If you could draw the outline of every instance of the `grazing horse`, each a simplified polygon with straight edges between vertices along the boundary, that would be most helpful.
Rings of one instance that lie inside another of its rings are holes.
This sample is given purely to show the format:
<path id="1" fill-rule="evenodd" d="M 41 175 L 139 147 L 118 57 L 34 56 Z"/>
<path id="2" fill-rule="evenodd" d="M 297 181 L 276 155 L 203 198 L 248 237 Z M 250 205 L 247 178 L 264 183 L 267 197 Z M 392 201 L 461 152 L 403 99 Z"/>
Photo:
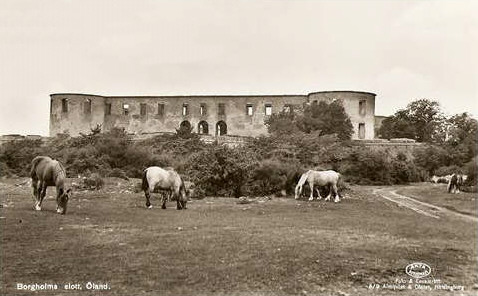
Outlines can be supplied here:
<path id="1" fill-rule="evenodd" d="M 458 193 L 460 192 L 460 188 L 463 184 L 464 183 L 464 179 L 462 175 L 460 174 L 452 174 L 450 179 L 448 183 L 447 189 L 448 193 Z"/>
<path id="2" fill-rule="evenodd" d="M 142 188 L 145 193 L 146 201 L 146 208 L 152 208 L 150 201 L 150 194 L 156 189 L 164 190 L 168 192 L 168 194 L 162 196 L 162 209 L 166 209 L 166 202 L 169 196 L 170 196 L 177 201 L 177 210 L 186 209 L 187 198 L 187 194 L 184 183 L 178 173 L 172 169 L 165 169 L 155 166 L 144 169 L 142 180 Z"/>
<path id="3" fill-rule="evenodd" d="M 67 204 L 71 194 L 71 189 L 65 190 L 65 186 L 66 172 L 62 164 L 58 161 L 46 156 L 37 156 L 32 161 L 31 173 L 30 173 L 32 180 L 33 193 L 35 200 L 35 210 L 40 211 L 43 199 L 46 195 L 46 190 L 48 186 L 55 186 L 57 194 L 56 200 L 57 204 L 57 213 L 61 214 L 65 214 L 67 209 Z"/>
<path id="4" fill-rule="evenodd" d="M 307 182 L 310 188 L 310 196 L 309 201 L 312 201 L 314 197 L 313 198 L 314 189 L 318 191 L 318 199 L 322 198 L 319 191 L 313 186 L 328 186 L 329 192 L 325 199 L 326 201 L 330 200 L 331 195 L 334 194 L 335 198 L 334 202 L 339 202 L 339 196 L 337 185 L 341 176 L 340 174 L 332 170 L 323 171 L 319 171 L 309 170 L 301 176 L 297 185 L 295 189 L 295 199 L 299 199 L 302 193 L 303 185 Z"/>

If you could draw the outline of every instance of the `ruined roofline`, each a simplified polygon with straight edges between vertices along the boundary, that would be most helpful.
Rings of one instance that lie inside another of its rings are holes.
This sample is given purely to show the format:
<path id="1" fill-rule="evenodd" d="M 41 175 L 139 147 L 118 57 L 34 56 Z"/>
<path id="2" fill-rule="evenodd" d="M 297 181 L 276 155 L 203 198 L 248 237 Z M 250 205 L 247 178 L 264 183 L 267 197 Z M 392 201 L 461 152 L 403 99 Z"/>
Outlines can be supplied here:
<path id="1" fill-rule="evenodd" d="M 106 98 L 111 98 L 115 99 L 118 98 L 212 98 L 233 97 L 241 98 L 246 97 L 305 97 L 308 95 L 142 95 L 140 96 L 136 95 L 114 96 L 107 96 L 97 95 L 78 93 L 53 93 L 49 96 L 59 96 L 63 95 L 67 96 L 69 95 L 88 96 Z"/>
<path id="2" fill-rule="evenodd" d="M 87 96 L 95 97 L 99 97 L 104 98 L 104 96 L 100 95 L 91 94 L 81 93 L 53 93 L 49 95 L 51 96 L 50 97 L 54 96 L 69 95 Z"/>
<path id="3" fill-rule="evenodd" d="M 253 98 L 268 97 L 307 97 L 311 95 L 317 94 L 338 93 L 354 93 L 371 95 L 376 96 L 375 93 L 360 91 L 351 91 L 345 90 L 343 91 L 335 90 L 333 91 L 325 91 L 313 92 L 306 94 L 288 94 L 270 95 L 272 94 L 264 95 L 160 95 L 128 96 L 129 95 L 121 96 L 106 96 L 90 94 L 78 93 L 53 93 L 49 96 L 73 95 L 88 96 L 94 97 L 109 98 L 157 98 L 240 98 L 249 97 Z"/>
<path id="4" fill-rule="evenodd" d="M 377 96 L 377 94 L 370 92 L 361 91 L 343 90 L 335 90 L 333 91 L 322 91 L 309 93 L 308 96 L 310 95 L 319 94 L 336 93 L 350 93 L 365 94 L 370 95 Z"/>

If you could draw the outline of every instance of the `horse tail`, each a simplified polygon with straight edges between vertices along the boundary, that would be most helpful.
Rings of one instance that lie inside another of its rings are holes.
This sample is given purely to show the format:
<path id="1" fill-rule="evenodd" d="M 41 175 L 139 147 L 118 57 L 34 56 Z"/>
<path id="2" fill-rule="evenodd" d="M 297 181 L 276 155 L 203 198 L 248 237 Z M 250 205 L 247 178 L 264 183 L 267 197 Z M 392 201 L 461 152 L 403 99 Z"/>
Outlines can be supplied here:
<path id="1" fill-rule="evenodd" d="M 32 160 L 31 164 L 31 168 L 30 173 L 31 178 L 36 178 L 36 169 L 38 165 L 44 158 L 43 156 L 37 156 Z"/>
<path id="2" fill-rule="evenodd" d="M 337 193 L 340 198 L 342 198 L 342 194 L 341 196 L 340 191 L 339 189 L 342 187 L 344 187 L 344 184 L 345 182 L 342 175 L 339 173 L 337 173 L 338 177 L 337 182 Z"/>
<path id="3" fill-rule="evenodd" d="M 143 172 L 142 179 L 142 190 L 145 191 L 149 189 L 149 184 L 147 178 L 147 170 L 146 168 Z"/>

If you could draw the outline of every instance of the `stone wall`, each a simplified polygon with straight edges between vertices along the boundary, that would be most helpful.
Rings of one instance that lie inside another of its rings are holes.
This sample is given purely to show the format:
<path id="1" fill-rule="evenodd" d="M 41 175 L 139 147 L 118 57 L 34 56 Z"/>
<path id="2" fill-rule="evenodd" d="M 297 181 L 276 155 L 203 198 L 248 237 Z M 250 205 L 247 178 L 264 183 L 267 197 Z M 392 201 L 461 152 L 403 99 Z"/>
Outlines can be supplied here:
<path id="1" fill-rule="evenodd" d="M 101 96 L 81 94 L 60 94 L 56 95 L 51 95 L 50 112 L 50 136 L 54 136 L 58 134 L 68 134 L 75 137 L 81 133 L 89 133 L 92 128 L 99 124 L 103 124 L 105 116 L 105 98 Z M 88 102 L 91 102 L 91 110 L 86 109 Z M 63 109 L 64 102 L 66 102 L 67 110 Z"/>
<path id="2" fill-rule="evenodd" d="M 114 127 L 124 128 L 129 133 L 136 134 L 164 132 L 174 132 L 183 124 L 187 122 L 192 128 L 193 132 L 214 136 L 226 134 L 240 136 L 257 136 L 267 134 L 267 129 L 263 121 L 267 118 L 266 109 L 276 114 L 289 105 L 293 109 L 315 101 L 324 101 L 341 100 L 352 121 L 354 128 L 353 140 L 360 138 L 359 125 L 362 124 L 364 129 L 362 137 L 366 139 L 374 139 L 374 126 L 375 94 L 362 92 L 342 91 L 312 93 L 308 95 L 244 96 L 103 96 L 80 94 L 51 94 L 50 131 L 50 137 L 60 133 L 67 133 L 73 136 L 83 133 L 87 133 L 100 124 L 103 130 L 109 130 Z M 361 114 L 359 105 L 361 101 L 365 102 Z M 129 106 L 125 114 L 125 105 Z"/>

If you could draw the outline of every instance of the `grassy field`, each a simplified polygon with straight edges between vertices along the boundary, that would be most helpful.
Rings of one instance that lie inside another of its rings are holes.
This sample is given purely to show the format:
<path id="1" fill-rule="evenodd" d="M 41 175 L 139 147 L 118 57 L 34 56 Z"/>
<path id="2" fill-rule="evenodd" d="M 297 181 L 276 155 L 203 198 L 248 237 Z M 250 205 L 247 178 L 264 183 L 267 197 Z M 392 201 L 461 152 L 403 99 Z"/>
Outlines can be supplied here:
<path id="1" fill-rule="evenodd" d="M 0 183 L 1 209 L 1 253 L 2 293 L 8 295 L 155 295 L 404 295 L 477 295 L 477 223 L 452 215 L 444 215 L 437 219 L 421 215 L 405 207 L 401 207 L 372 193 L 375 187 L 354 187 L 347 198 L 337 204 L 331 202 L 296 200 L 288 198 L 259 199 L 251 204 L 238 204 L 235 198 L 208 198 L 190 202 L 186 211 L 176 211 L 174 202 L 168 203 L 168 209 L 162 211 L 158 197 L 153 198 L 154 209 L 145 210 L 143 194 L 129 191 L 134 184 L 117 184 L 111 181 L 105 190 L 94 192 L 76 192 L 70 203 L 67 215 L 62 216 L 55 213 L 54 188 L 50 188 L 42 212 L 34 211 L 29 186 L 14 186 L 20 180 L 4 180 Z M 465 286 L 465 292 L 411 290 L 369 289 L 371 284 L 394 284 L 398 280 L 411 280 L 404 271 L 406 265 L 417 261 L 426 263 L 432 267 L 432 272 L 428 279 L 439 279 L 443 283 Z M 436 201 L 443 206 L 444 194 L 428 183 L 411 186 L 390 188 L 431 203 Z M 476 214 L 476 202 L 472 194 L 460 194 L 467 201 L 454 204 L 455 198 L 445 204 L 450 209 L 454 207 L 471 214 Z M 59 290 L 37 292 L 17 290 L 17 283 L 29 284 L 56 283 Z M 109 289 L 98 291 L 86 290 L 86 282 L 107 283 Z M 82 291 L 65 291 L 63 284 L 81 284 Z"/>

